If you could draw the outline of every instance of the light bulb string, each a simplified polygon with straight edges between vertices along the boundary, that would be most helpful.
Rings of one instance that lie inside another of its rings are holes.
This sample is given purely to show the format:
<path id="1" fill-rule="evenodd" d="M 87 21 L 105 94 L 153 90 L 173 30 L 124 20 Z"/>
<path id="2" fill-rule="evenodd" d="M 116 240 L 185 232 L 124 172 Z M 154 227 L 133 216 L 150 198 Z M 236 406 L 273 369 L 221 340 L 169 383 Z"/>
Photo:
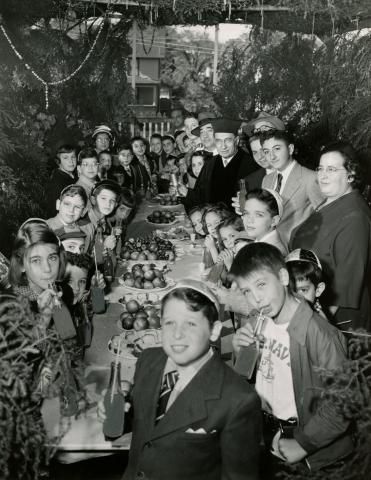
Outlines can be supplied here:
<path id="1" fill-rule="evenodd" d="M 11 48 L 15 54 L 23 63 L 26 68 L 43 86 L 45 90 L 45 102 L 46 110 L 48 110 L 49 104 L 49 87 L 61 85 L 67 82 L 76 76 L 79 72 L 84 66 L 91 56 L 93 52 L 103 29 L 105 21 L 110 4 L 109 4 L 107 9 L 106 14 L 103 18 L 96 36 L 87 54 L 81 63 L 72 73 L 60 80 L 54 81 L 46 81 L 26 62 L 21 54 L 15 46 L 12 41 L 5 29 L 3 25 L 4 24 L 0 24 L 0 29 Z"/>

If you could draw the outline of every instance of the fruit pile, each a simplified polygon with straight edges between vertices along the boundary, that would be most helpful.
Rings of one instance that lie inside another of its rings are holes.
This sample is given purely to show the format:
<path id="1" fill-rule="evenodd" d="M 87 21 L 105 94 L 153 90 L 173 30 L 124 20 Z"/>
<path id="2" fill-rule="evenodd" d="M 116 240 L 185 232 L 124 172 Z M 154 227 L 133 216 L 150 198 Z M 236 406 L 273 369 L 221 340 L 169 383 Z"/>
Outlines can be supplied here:
<path id="1" fill-rule="evenodd" d="M 161 196 L 159 201 L 160 205 L 169 206 L 177 205 L 180 204 L 180 201 L 179 201 L 177 196 L 175 195 L 164 195 L 162 196 Z"/>
<path id="2" fill-rule="evenodd" d="M 168 211 L 164 210 L 162 211 L 158 210 L 154 210 L 147 218 L 148 221 L 152 223 L 163 224 L 170 223 L 174 222 L 175 218 L 175 213 L 173 212 Z"/>
<path id="3" fill-rule="evenodd" d="M 157 269 L 155 264 L 150 264 L 145 265 L 141 264 L 136 264 L 132 267 L 131 272 L 127 272 L 123 274 L 122 279 L 125 286 L 141 289 L 146 289 L 163 288 L 167 286 L 164 276 L 164 270 Z"/>
<path id="4" fill-rule="evenodd" d="M 123 329 L 128 330 L 132 330 L 139 331 L 144 330 L 150 328 L 160 328 L 160 320 L 159 311 L 154 305 L 141 306 L 137 301 L 133 299 L 124 304 L 123 304 L 126 310 L 120 315 L 120 319 L 121 323 Z"/>
<path id="5" fill-rule="evenodd" d="M 121 252 L 121 258 L 125 260 L 151 261 L 156 260 L 162 260 L 175 261 L 175 250 L 174 246 L 170 241 L 162 239 L 153 234 L 146 237 L 135 239 L 131 238 L 123 244 Z"/>

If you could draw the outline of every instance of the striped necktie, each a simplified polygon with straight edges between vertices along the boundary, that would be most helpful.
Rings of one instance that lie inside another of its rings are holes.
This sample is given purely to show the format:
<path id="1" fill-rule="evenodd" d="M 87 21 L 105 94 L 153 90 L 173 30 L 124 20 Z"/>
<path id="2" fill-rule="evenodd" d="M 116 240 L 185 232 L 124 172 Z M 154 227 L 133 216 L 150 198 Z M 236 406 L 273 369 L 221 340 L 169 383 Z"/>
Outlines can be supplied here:
<path id="1" fill-rule="evenodd" d="M 280 190 L 282 185 L 283 175 L 280 173 L 278 173 L 277 178 L 277 183 L 275 189 L 276 192 L 279 193 L 280 193 Z"/>
<path id="2" fill-rule="evenodd" d="M 159 397 L 156 414 L 156 423 L 158 423 L 164 416 L 166 412 L 166 408 L 171 394 L 177 381 L 179 377 L 179 373 L 176 371 L 172 371 L 165 374 L 164 378 Z"/>

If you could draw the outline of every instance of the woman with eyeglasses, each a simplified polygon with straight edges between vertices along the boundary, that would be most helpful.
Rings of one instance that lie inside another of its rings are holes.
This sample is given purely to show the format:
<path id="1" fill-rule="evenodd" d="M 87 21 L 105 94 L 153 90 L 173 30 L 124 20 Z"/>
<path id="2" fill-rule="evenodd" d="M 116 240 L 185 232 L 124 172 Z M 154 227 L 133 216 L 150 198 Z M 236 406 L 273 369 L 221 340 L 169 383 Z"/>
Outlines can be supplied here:
<path id="1" fill-rule="evenodd" d="M 326 145 L 321 152 L 319 164 L 317 169 L 318 183 L 325 200 L 312 215 L 293 231 L 290 243 L 291 249 L 302 248 L 314 250 L 323 266 L 326 277 L 326 289 L 323 295 L 325 304 L 336 325 L 342 330 L 361 328 L 371 330 L 369 297 L 368 292 L 371 237 L 371 212 L 361 194 L 363 183 L 360 166 L 356 153 L 350 144 L 340 141 Z"/>

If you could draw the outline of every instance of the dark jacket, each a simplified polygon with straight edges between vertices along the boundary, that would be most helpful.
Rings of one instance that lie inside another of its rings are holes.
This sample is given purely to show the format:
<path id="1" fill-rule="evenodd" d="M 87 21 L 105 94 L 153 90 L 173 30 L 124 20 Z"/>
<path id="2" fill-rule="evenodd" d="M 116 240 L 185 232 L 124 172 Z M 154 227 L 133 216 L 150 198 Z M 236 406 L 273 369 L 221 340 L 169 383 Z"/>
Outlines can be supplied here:
<path id="1" fill-rule="evenodd" d="M 155 425 L 156 407 L 167 357 L 162 348 L 149 348 L 142 353 L 136 367 L 133 392 L 132 391 L 134 412 L 133 433 L 128 466 L 123 480 L 133 480 L 137 478 L 155 480 L 257 480 L 260 431 L 260 402 L 254 389 L 220 360 L 215 354 L 201 369 L 177 398 L 161 421 Z M 206 433 L 190 433 L 186 431 L 191 428 L 195 430 L 202 428 Z"/>
<path id="2" fill-rule="evenodd" d="M 187 196 L 184 201 L 185 207 L 189 210 L 195 206 L 205 203 L 211 202 L 216 203 L 220 201 L 225 203 L 231 207 L 231 199 L 239 189 L 238 181 L 244 178 L 255 170 L 259 168 L 248 153 L 238 147 L 237 152 L 226 168 L 233 170 L 227 184 L 227 180 L 222 169 L 217 179 L 215 177 L 216 169 L 218 169 L 221 161 L 220 155 L 214 156 L 207 160 L 196 182 L 193 190 L 189 190 Z"/>
<path id="3" fill-rule="evenodd" d="M 66 187 L 75 183 L 77 179 L 76 173 L 73 179 L 68 173 L 67 173 L 57 168 L 52 171 L 51 175 L 47 184 L 46 183 L 45 192 L 48 216 L 53 216 L 57 213 L 56 206 L 56 200 L 58 200 L 60 196 L 61 191 Z"/>
<path id="4" fill-rule="evenodd" d="M 131 190 L 135 193 L 139 191 L 142 185 L 146 191 L 149 186 L 151 180 L 146 169 L 137 159 L 133 159 L 130 165 L 131 176 L 129 175 L 125 169 L 120 165 L 114 168 L 114 174 L 122 174 L 124 179 L 122 186 Z"/>
<path id="5" fill-rule="evenodd" d="M 266 175 L 266 171 L 265 169 L 260 167 L 255 171 L 248 175 L 244 178 L 246 186 L 246 190 L 248 191 L 256 189 L 262 188 L 262 183 L 263 179 Z"/>

